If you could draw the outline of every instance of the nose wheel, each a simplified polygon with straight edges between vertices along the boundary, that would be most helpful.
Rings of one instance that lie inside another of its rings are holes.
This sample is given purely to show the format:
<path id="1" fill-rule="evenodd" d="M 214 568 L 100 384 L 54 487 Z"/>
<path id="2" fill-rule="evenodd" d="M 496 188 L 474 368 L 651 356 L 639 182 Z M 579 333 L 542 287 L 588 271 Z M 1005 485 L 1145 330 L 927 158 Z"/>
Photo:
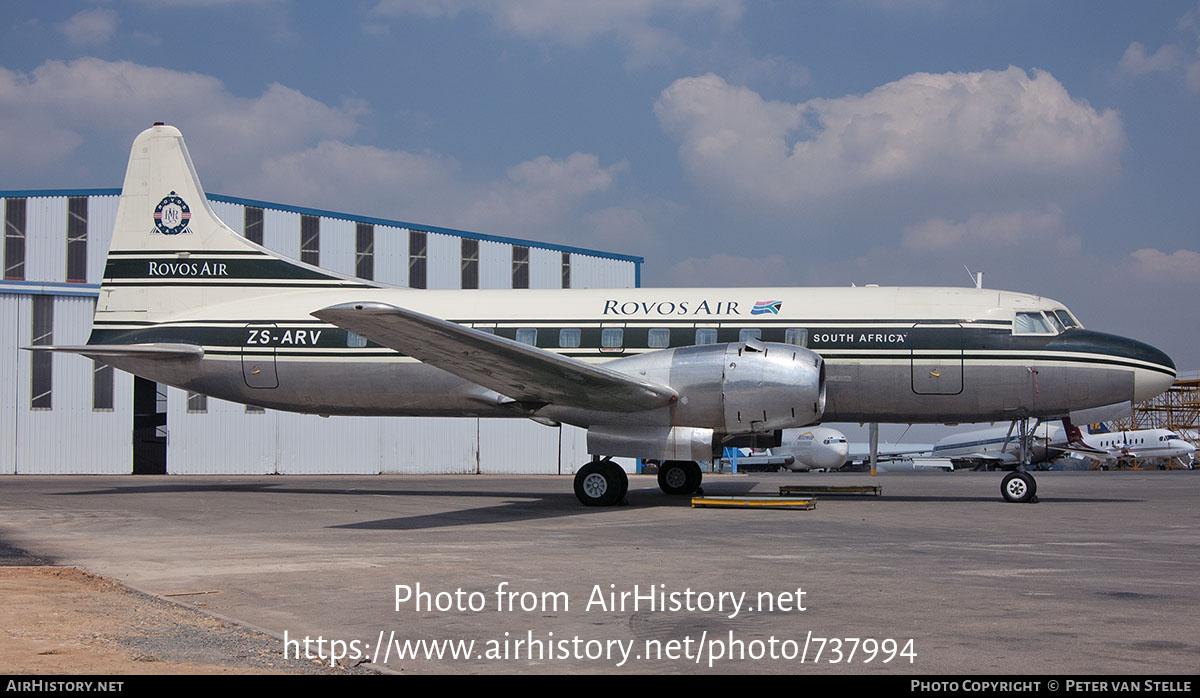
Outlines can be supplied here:
<path id="1" fill-rule="evenodd" d="M 1037 503 L 1037 482 L 1028 472 L 1016 471 L 1008 474 L 1002 479 L 1001 490 L 1003 498 L 1008 502 L 1021 503 Z"/>

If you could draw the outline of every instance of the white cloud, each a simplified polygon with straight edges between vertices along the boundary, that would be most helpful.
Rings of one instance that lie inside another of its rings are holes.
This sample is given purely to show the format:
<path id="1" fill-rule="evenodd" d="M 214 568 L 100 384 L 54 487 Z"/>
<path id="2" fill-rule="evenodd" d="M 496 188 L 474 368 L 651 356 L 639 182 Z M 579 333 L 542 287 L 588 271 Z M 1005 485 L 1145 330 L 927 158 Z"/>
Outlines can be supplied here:
<path id="1" fill-rule="evenodd" d="M 644 249 L 658 238 L 658 233 L 641 212 L 633 208 L 618 206 L 613 206 L 584 214 L 581 218 L 582 228 L 586 236 L 579 243 L 589 247 L 635 253 Z"/>
<path id="2" fill-rule="evenodd" d="M 1171 44 L 1165 45 L 1152 55 L 1147 55 L 1144 46 L 1139 42 L 1134 41 L 1130 44 L 1119 63 L 1119 70 L 1131 75 L 1139 76 L 1154 72 L 1167 72 L 1173 70 L 1182 64 L 1184 57 L 1184 52 L 1181 47 Z"/>
<path id="3" fill-rule="evenodd" d="M 458 165 L 452 159 L 383 149 L 364 145 L 349 145 L 340 141 L 326 140 L 314 146 L 265 158 L 259 168 L 248 171 L 232 183 L 235 192 L 257 191 L 259 196 L 290 203 L 301 202 L 309 206 L 381 216 L 406 217 L 410 220 L 419 220 L 425 207 L 436 207 L 444 192 L 453 185 L 453 174 Z M 380 210 L 381 202 L 388 202 L 389 210 Z"/>
<path id="4" fill-rule="evenodd" d="M 477 192 L 469 193 L 457 217 L 457 225 L 468 228 L 508 231 L 512 234 L 526 236 L 533 232 L 561 237 L 562 233 L 555 229 L 573 208 L 589 195 L 609 190 L 618 173 L 628 168 L 624 161 L 602 169 L 595 154 L 574 153 L 564 160 L 556 160 L 544 155 L 511 167 L 505 180 L 485 185 Z"/>
<path id="5" fill-rule="evenodd" d="M 1170 254 L 1151 248 L 1142 248 L 1130 254 L 1134 274 L 1145 280 L 1163 284 L 1177 284 L 1200 285 L 1200 252 L 1182 249 Z"/>
<path id="6" fill-rule="evenodd" d="M 1147 54 L 1143 44 L 1135 41 L 1128 46 L 1118 65 L 1118 73 L 1138 78 L 1153 73 L 1161 73 L 1182 77 L 1184 87 L 1190 92 L 1200 92 L 1200 2 L 1196 8 L 1184 14 L 1176 24 L 1176 29 L 1190 33 L 1191 37 L 1179 43 L 1171 43 L 1163 45 L 1153 54 Z"/>
<path id="7" fill-rule="evenodd" d="M 90 46 L 106 44 L 115 33 L 118 17 L 116 11 L 108 8 L 94 8 L 80 11 L 58 26 L 59 31 L 64 35 L 69 43 L 76 46 Z"/>
<path id="8" fill-rule="evenodd" d="M 774 286 L 787 286 L 796 285 L 796 272 L 781 254 L 771 254 L 762 258 L 750 258 L 722 253 L 718 253 L 705 258 L 687 258 L 672 267 L 667 274 L 667 284 L 671 286 L 690 287 L 730 286 L 741 287 Z"/>
<path id="9" fill-rule="evenodd" d="M 235 97 L 215 77 L 123 62 L 109 62 L 91 57 L 69 62 L 47 61 L 27 75 L 0 68 L 0 132 L 7 136 L 0 140 L 0 158 L 11 163 L 15 157 L 29 171 L 48 170 L 63 164 L 88 133 L 119 134 L 130 141 L 137 131 L 155 121 L 164 121 L 182 128 L 191 142 L 206 144 L 196 158 L 216 179 L 256 164 L 269 153 L 287 152 L 322 138 L 347 138 L 357 129 L 353 109 L 334 108 L 285 86 L 273 83 L 258 98 Z"/>
<path id="10" fill-rule="evenodd" d="M 17 188 L 29 186 L 33 174 L 70 168 L 80 146 L 88 142 L 120 143 L 110 167 L 116 183 L 130 140 L 153 121 L 163 121 L 181 128 L 208 191 L 343 211 L 522 236 L 580 240 L 595 224 L 581 222 L 589 197 L 609 190 L 628 165 L 624 160 L 604 167 L 594 154 L 574 153 L 562 159 L 543 155 L 512 166 L 504 176 L 493 181 L 461 176 L 454 158 L 432 153 L 413 153 L 350 143 L 358 130 L 357 118 L 370 107 L 359 99 L 333 107 L 277 82 L 252 98 L 233 95 L 213 76 L 90 58 L 70 62 L 48 61 L 27 75 L 0 68 L 0 161 L 10 163 Z"/>
<path id="11" fill-rule="evenodd" d="M 1082 248 L 1080 237 L 1066 234 L 1061 209 L 1055 208 L 1042 212 L 1019 211 L 996 214 L 976 214 L 961 223 L 937 217 L 905 228 L 902 240 L 906 248 L 921 251 L 945 251 L 963 247 L 1019 248 L 1049 252 L 1076 252 Z"/>
<path id="12" fill-rule="evenodd" d="M 608 190 L 625 163 L 603 168 L 593 154 L 576 153 L 560 160 L 542 156 L 510 168 L 505 178 L 490 182 L 460 176 L 458 163 L 449 157 L 389 150 L 363 145 L 350 145 L 336 141 L 324 141 L 313 147 L 265 159 L 260 170 L 248 172 L 235 185 L 237 192 L 253 188 L 261 197 L 319 207 L 444 226 L 543 239 L 579 238 L 579 233 L 563 231 L 589 196 Z"/>
<path id="13" fill-rule="evenodd" d="M 1004 185 L 1020 186 L 1025 190 L 1061 191 L 1115 172 L 1124 140 L 1120 119 L 1113 110 L 1098 112 L 1083 100 L 1074 100 L 1050 73 L 1010 68 L 1004 71 L 911 75 L 864 94 L 792 104 L 768 101 L 747 88 L 735 86 L 712 74 L 678 80 L 662 92 L 654 108 L 662 126 L 680 140 L 680 157 L 690 178 L 715 194 L 749 205 L 768 205 L 783 211 L 794 211 L 827 199 L 879 191 L 936 197 L 947 190 L 995 196 Z"/>
<path id="14" fill-rule="evenodd" d="M 577 48 L 603 37 L 613 37 L 628 49 L 631 64 L 645 64 L 686 50 L 686 44 L 673 27 L 680 21 L 689 21 L 698 16 L 726 23 L 738 20 L 743 11 L 741 2 L 730 0 L 606 0 L 602 2 L 562 2 L 558 0 L 508 0 L 504 2 L 485 0 L 382 0 L 370 11 L 373 17 L 384 19 L 414 16 L 429 18 L 455 18 L 461 14 L 476 13 L 487 15 L 496 28 L 527 40 L 547 41 Z"/>

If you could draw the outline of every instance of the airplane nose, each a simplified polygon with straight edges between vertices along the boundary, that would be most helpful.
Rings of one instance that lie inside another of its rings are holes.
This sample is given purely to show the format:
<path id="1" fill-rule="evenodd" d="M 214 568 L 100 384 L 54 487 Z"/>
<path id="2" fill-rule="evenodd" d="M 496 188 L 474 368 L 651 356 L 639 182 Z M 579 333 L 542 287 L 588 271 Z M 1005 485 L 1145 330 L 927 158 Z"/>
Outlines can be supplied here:
<path id="1" fill-rule="evenodd" d="M 1155 364 L 1156 368 L 1140 368 L 1135 370 L 1134 379 L 1134 402 L 1143 402 L 1157 396 L 1169 388 L 1176 381 L 1177 373 L 1175 365 L 1168 355 L 1154 347 L 1140 342 L 1134 342 L 1137 350 L 1133 354 L 1132 358 Z"/>
<path id="2" fill-rule="evenodd" d="M 1120 364 L 1133 369 L 1134 385 L 1133 402 L 1143 402 L 1156 396 L 1170 387 L 1175 380 L 1177 373 L 1175 364 L 1166 353 L 1144 342 L 1109 334 L 1084 330 L 1080 331 L 1068 331 L 1052 342 L 1050 346 L 1071 351 L 1082 351 L 1107 355 L 1119 360 Z"/>

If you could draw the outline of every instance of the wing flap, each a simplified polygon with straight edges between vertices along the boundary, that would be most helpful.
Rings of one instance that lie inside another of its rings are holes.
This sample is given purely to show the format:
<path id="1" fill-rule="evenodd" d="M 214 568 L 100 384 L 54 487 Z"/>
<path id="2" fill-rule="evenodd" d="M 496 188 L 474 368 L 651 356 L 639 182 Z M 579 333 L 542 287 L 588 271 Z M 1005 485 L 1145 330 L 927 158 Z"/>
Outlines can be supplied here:
<path id="1" fill-rule="evenodd" d="M 314 316 L 380 344 L 500 393 L 519 403 L 556 404 L 594 410 L 628 412 L 648 410 L 670 405 L 678 396 L 671 388 L 514 341 L 392 305 L 378 302 L 353 302 L 335 305 L 313 312 Z"/>

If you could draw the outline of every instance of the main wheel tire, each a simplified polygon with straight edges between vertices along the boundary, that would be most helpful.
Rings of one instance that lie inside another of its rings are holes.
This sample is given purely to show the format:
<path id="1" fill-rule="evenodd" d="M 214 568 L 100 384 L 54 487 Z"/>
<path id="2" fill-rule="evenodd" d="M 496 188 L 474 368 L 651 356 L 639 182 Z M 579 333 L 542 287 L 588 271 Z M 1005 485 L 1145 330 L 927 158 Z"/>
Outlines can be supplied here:
<path id="1" fill-rule="evenodd" d="M 687 493 L 689 494 L 697 492 L 700 488 L 702 477 L 702 471 L 698 463 L 690 460 L 686 465 L 688 473 L 688 479 L 689 483 Z"/>
<path id="2" fill-rule="evenodd" d="M 1002 480 L 1001 489 L 1003 498 L 1008 502 L 1021 503 L 1032 501 L 1036 495 L 1036 480 L 1027 473 L 1018 471 L 1007 474 Z"/>
<path id="3" fill-rule="evenodd" d="M 628 480 L 622 468 L 611 461 L 592 461 L 584 466 L 576 473 L 574 480 L 574 489 L 577 499 L 583 504 L 589 506 L 612 506 L 623 499 L 628 487 Z"/>
<path id="4" fill-rule="evenodd" d="M 658 478 L 658 483 L 661 490 L 667 495 L 683 495 L 690 494 L 698 484 L 698 479 L 692 477 L 689 466 L 694 466 L 694 463 L 683 461 L 664 461 L 659 465 Z"/>

